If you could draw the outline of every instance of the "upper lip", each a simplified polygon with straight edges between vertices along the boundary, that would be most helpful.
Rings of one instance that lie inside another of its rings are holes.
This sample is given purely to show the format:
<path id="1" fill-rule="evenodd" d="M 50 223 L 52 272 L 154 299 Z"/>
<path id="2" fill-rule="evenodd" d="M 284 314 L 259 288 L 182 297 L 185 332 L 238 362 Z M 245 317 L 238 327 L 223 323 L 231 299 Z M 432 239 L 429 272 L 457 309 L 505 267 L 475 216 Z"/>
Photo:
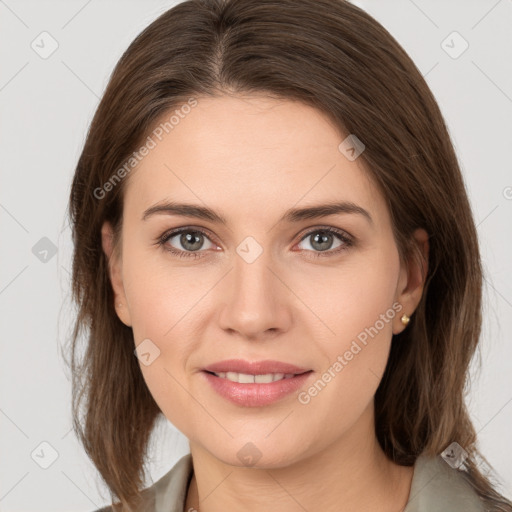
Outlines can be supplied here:
<path id="1" fill-rule="evenodd" d="M 287 363 L 271 360 L 257 361 L 253 362 L 237 359 L 231 359 L 217 362 L 207 366 L 203 370 L 216 373 L 225 372 L 231 372 L 242 373 L 252 375 L 260 375 L 272 373 L 295 374 L 300 374 L 311 370 Z"/>

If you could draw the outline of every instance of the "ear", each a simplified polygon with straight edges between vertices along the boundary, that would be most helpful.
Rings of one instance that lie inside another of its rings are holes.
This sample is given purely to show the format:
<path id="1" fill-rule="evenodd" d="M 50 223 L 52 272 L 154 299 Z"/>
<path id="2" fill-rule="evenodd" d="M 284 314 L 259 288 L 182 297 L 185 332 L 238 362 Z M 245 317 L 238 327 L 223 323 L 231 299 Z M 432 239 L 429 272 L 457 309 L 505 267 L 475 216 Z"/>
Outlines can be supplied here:
<path id="1" fill-rule="evenodd" d="M 113 229 L 110 222 L 105 221 L 101 228 L 102 242 L 102 247 L 108 262 L 109 276 L 112 286 L 114 294 L 114 305 L 117 315 L 124 324 L 131 327 L 131 320 L 123 283 L 122 274 L 122 260 L 120 255 L 114 250 L 113 239 Z"/>
<path id="2" fill-rule="evenodd" d="M 401 304 L 403 308 L 395 318 L 393 322 L 393 334 L 397 334 L 403 331 L 406 327 L 401 320 L 404 313 L 411 317 L 421 300 L 428 270 L 429 246 L 429 238 L 427 233 L 423 228 L 419 228 L 413 233 L 414 241 L 418 246 L 421 257 L 419 261 L 412 255 L 409 257 L 405 265 L 402 265 L 396 292 L 395 300 Z"/>

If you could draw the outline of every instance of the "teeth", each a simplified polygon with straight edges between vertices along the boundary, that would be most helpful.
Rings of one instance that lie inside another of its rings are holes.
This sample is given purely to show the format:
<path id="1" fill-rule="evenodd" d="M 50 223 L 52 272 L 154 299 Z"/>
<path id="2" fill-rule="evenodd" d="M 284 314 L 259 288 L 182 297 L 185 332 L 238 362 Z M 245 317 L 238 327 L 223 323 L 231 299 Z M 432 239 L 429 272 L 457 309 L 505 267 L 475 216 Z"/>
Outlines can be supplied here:
<path id="1" fill-rule="evenodd" d="M 222 372 L 216 373 L 214 372 L 216 376 L 238 383 L 270 383 L 276 381 L 290 378 L 294 377 L 294 374 L 286 374 L 280 373 L 257 375 L 253 375 L 234 372 Z"/>

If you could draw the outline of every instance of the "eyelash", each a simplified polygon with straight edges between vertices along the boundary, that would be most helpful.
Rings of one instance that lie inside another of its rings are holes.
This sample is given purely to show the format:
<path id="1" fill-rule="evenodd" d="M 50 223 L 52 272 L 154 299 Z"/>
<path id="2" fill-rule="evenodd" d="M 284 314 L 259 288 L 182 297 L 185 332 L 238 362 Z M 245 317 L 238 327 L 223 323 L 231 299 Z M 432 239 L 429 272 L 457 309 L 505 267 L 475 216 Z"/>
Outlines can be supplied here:
<path id="1" fill-rule="evenodd" d="M 165 245 L 167 241 L 177 235 L 184 233 L 199 233 L 210 239 L 208 233 L 202 229 L 186 227 L 166 232 L 158 238 L 157 243 L 164 250 L 176 256 L 195 259 L 204 257 L 201 253 L 206 251 L 187 251 L 177 250 L 171 247 Z M 335 228 L 329 227 L 320 227 L 309 231 L 300 239 L 298 244 L 313 234 L 320 232 L 325 233 L 331 233 L 337 236 L 343 245 L 333 250 L 323 251 L 314 251 L 306 250 L 306 252 L 314 252 L 313 258 L 335 256 L 354 245 L 354 240 L 344 232 Z"/>

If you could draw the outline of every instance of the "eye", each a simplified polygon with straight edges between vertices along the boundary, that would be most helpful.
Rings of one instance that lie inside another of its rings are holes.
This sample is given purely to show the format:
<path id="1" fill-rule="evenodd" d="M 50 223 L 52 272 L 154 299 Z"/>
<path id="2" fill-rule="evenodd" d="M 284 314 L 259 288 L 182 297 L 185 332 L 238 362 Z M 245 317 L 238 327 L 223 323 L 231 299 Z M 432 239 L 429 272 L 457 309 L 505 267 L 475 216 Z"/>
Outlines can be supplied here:
<path id="1" fill-rule="evenodd" d="M 157 244 L 165 250 L 178 257 L 193 258 L 197 258 L 204 257 L 208 249 L 221 250 L 218 246 L 211 241 L 207 233 L 203 229 L 186 227 L 170 231 L 165 233 L 157 240 Z M 298 245 L 311 238 L 309 245 L 312 249 L 302 248 L 300 249 L 312 255 L 307 257 L 323 257 L 336 255 L 354 245 L 353 239 L 346 233 L 338 229 L 331 227 L 321 227 L 310 231 L 304 235 Z M 339 244 L 332 248 L 337 239 Z"/>
<path id="2" fill-rule="evenodd" d="M 309 244 L 312 250 L 305 248 L 309 252 L 313 252 L 313 257 L 333 256 L 347 249 L 353 245 L 353 241 L 352 238 L 342 231 L 331 227 L 321 227 L 308 232 L 301 240 L 299 244 L 309 239 L 312 241 Z M 338 245 L 331 251 L 334 242 L 335 244 L 335 238 L 339 241 Z"/>
<path id="3" fill-rule="evenodd" d="M 197 258 L 202 256 L 200 249 L 204 249 L 205 240 L 209 241 L 210 247 L 207 246 L 206 249 L 213 248 L 217 248 L 217 246 L 211 242 L 204 230 L 187 228 L 180 229 L 165 233 L 158 241 L 159 246 L 160 245 L 166 250 L 179 257 L 188 257 Z M 177 248 L 169 243 L 174 240 L 174 244 L 178 245 Z"/>

